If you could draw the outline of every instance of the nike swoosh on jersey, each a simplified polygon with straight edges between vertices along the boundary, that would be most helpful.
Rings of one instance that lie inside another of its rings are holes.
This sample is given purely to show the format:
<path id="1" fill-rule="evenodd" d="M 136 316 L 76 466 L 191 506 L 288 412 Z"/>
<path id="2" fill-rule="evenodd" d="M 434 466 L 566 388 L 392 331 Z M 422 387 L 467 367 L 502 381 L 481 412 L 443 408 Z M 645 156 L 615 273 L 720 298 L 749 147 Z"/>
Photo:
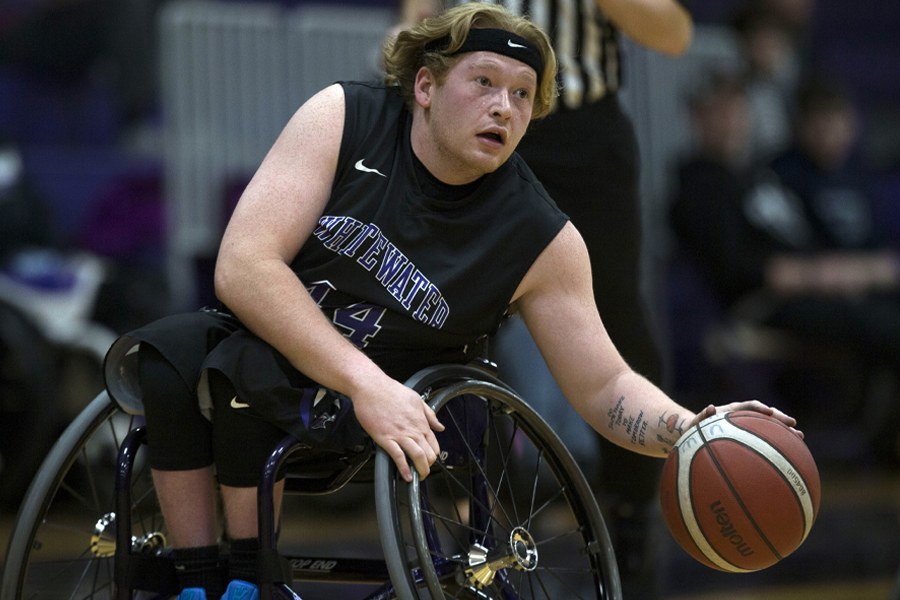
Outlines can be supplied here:
<path id="1" fill-rule="evenodd" d="M 514 43 L 510 40 L 508 40 L 508 44 L 510 47 L 519 48 L 526 48 L 526 46 L 515 43 Z"/>
<path id="2" fill-rule="evenodd" d="M 237 397 L 236 396 L 232 399 L 230 404 L 232 408 L 239 409 L 249 408 L 250 406 L 251 405 L 245 403 L 241 403 L 237 401 Z"/>
<path id="3" fill-rule="evenodd" d="M 377 170 L 366 167 L 362 164 L 364 159 L 361 159 L 354 164 L 356 169 L 363 172 L 374 173 L 383 177 L 387 177 Z"/>

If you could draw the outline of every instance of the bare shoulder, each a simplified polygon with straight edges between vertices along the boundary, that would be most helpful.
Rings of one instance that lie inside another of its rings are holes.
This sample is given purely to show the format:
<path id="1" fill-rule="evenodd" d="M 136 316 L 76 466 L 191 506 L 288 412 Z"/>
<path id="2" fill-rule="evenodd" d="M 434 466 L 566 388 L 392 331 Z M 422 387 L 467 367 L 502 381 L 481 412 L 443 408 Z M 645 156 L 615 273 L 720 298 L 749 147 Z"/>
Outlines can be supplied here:
<path id="1" fill-rule="evenodd" d="M 309 131 L 309 134 L 325 134 L 343 131 L 345 111 L 345 99 L 343 87 L 338 84 L 333 84 L 317 93 L 304 103 L 296 112 L 287 126 L 288 131 L 293 130 L 299 132 Z"/>
<path id="2" fill-rule="evenodd" d="M 290 261 L 314 227 L 330 196 L 332 183 L 336 172 L 344 124 L 344 94 L 340 85 L 332 85 L 313 96 L 297 110 L 272 147 L 244 192 L 228 225 L 219 258 L 227 258 L 229 249 L 240 248 L 242 252 L 270 251 Z"/>

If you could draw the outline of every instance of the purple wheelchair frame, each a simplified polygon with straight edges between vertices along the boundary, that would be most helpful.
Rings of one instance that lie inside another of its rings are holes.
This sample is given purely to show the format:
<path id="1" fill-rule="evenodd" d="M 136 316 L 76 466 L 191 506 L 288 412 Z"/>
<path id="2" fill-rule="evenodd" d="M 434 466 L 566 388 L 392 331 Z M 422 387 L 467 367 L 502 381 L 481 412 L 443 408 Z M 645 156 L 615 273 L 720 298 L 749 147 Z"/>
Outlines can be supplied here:
<path id="1" fill-rule="evenodd" d="M 274 487 L 278 473 L 293 454 L 308 448 L 291 436 L 287 436 L 276 447 L 265 464 L 258 489 L 258 510 L 260 549 L 260 596 L 262 600 L 289 600 L 295 597 L 288 587 L 290 580 L 315 582 L 381 584 L 376 590 L 360 600 L 387 600 L 395 595 L 386 560 L 330 557 L 281 556 L 277 550 L 278 531 L 274 505 Z M 133 591 L 139 590 L 152 593 L 151 598 L 166 598 L 179 592 L 173 561 L 169 557 L 132 553 L 131 493 L 130 488 L 135 457 L 141 445 L 146 442 L 146 429 L 139 426 L 127 435 L 120 447 L 115 480 L 117 519 L 115 565 L 116 600 L 131 600 Z M 352 456 L 344 468 L 320 478 L 286 477 L 285 494 L 320 495 L 336 492 L 349 482 L 378 453 L 384 454 L 383 462 L 391 461 L 382 450 L 371 444 L 367 450 Z M 486 361 L 478 367 L 455 365 L 444 365 L 422 370 L 405 384 L 421 395 L 437 382 L 441 384 L 475 378 L 508 388 L 487 370 L 495 371 L 496 367 Z M 430 545 L 438 544 L 435 524 L 425 516 Z M 439 574 L 447 571 L 451 566 L 438 559 L 434 567 Z M 483 504 L 488 503 L 488 492 L 483 488 L 477 492 L 483 495 Z M 418 585 L 423 582 L 417 572 L 412 575 Z M 329 569 L 315 568 L 323 565 L 328 565 Z"/>

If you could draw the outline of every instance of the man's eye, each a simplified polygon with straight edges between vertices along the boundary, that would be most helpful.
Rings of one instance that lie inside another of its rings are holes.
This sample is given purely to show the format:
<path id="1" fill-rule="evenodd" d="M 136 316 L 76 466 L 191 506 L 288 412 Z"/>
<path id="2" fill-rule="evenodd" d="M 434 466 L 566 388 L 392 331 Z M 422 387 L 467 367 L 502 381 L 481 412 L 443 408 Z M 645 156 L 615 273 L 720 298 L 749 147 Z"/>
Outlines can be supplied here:
<path id="1" fill-rule="evenodd" d="M 515 92 L 516 95 L 521 99 L 528 99 L 530 96 L 529 91 L 524 89 L 520 89 Z"/>
<path id="2" fill-rule="evenodd" d="M 477 77 L 477 81 L 480 85 L 485 86 L 489 86 L 490 84 L 490 80 L 486 77 Z"/>

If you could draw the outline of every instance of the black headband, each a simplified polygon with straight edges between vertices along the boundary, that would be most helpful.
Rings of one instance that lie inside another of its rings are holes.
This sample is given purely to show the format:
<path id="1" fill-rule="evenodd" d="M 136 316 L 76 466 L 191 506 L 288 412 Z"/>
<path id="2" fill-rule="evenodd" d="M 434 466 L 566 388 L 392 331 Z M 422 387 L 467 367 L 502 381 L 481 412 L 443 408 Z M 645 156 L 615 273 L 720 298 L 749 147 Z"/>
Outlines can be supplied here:
<path id="1" fill-rule="evenodd" d="M 540 52 L 536 45 L 521 36 L 505 30 L 488 28 L 472 28 L 460 48 L 445 56 L 452 56 L 466 52 L 485 51 L 492 52 L 510 57 L 524 63 L 534 69 L 540 82 L 543 74 L 543 60 Z M 450 43 L 450 36 L 445 37 L 429 42 L 425 47 L 425 51 L 446 53 Z"/>

